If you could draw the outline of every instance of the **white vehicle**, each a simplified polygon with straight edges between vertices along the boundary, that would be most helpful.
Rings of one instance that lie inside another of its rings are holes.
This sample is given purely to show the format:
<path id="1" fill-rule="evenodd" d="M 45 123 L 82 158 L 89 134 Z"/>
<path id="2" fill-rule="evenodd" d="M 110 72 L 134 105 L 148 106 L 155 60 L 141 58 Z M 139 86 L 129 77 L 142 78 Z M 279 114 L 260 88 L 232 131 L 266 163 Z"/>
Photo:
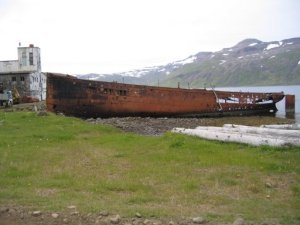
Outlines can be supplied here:
<path id="1" fill-rule="evenodd" d="M 2 90 L 4 91 L 0 91 L 0 106 L 11 107 L 13 104 L 13 100 L 12 91 L 8 90 Z"/>

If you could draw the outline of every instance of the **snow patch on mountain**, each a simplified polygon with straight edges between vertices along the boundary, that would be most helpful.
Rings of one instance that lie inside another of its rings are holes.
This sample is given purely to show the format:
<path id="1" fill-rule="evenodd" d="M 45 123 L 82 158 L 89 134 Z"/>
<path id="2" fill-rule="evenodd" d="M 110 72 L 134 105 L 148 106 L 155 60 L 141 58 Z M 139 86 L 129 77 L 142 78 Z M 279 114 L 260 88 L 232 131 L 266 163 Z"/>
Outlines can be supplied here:
<path id="1" fill-rule="evenodd" d="M 265 49 L 265 50 L 269 50 L 275 48 L 280 47 L 280 43 L 276 44 L 269 44 Z"/>
<path id="2" fill-rule="evenodd" d="M 226 60 L 221 60 L 219 64 L 220 65 L 224 64 L 225 62 L 226 64 Z"/>
<path id="3" fill-rule="evenodd" d="M 196 56 L 192 56 L 187 58 L 186 59 L 174 62 L 173 64 L 179 64 L 183 65 L 191 63 L 192 63 L 198 58 Z"/>
<path id="4" fill-rule="evenodd" d="M 93 77 L 88 79 L 91 80 L 98 80 L 99 78 L 100 77 L 104 77 L 102 76 L 97 76 L 99 77 Z"/>
<path id="5" fill-rule="evenodd" d="M 159 72 L 161 72 L 165 70 L 164 68 L 160 69 L 159 68 L 158 66 L 153 66 L 155 67 L 147 67 L 143 69 L 128 71 L 120 73 L 121 76 L 125 76 L 134 77 L 138 78 L 143 76 L 144 75 L 145 75 L 150 72 L 156 70 Z"/>
<path id="6" fill-rule="evenodd" d="M 140 77 L 148 72 L 148 70 L 139 70 L 135 71 L 129 71 L 121 73 L 122 76 L 138 77 Z"/>
<path id="7" fill-rule="evenodd" d="M 259 43 L 252 43 L 247 46 L 252 47 L 258 44 Z"/>
<path id="8" fill-rule="evenodd" d="M 84 79 L 91 80 L 97 80 L 102 77 L 104 77 L 104 75 L 102 74 L 88 74 L 86 75 L 82 75 Z"/>

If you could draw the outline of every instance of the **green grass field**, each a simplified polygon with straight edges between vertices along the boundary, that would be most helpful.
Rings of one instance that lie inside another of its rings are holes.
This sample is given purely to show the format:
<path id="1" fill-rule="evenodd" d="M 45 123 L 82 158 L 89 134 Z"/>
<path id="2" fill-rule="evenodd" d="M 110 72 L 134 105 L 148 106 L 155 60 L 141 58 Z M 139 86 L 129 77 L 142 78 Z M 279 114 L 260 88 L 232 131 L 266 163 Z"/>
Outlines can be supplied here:
<path id="1" fill-rule="evenodd" d="M 79 119 L 52 115 L 40 117 L 31 112 L 18 112 L 10 113 L 0 112 L 0 206 L 17 205 L 39 209 L 61 211 L 70 205 L 76 205 L 80 212 L 96 212 L 104 210 L 130 217 L 139 212 L 145 216 L 163 218 L 176 218 L 201 215 L 209 220 L 220 221 L 231 221 L 238 216 L 250 221 L 258 222 L 270 219 L 283 224 L 300 224 L 300 147 L 273 148 L 269 147 L 254 147 L 242 144 L 217 142 L 171 133 L 158 137 L 152 137 L 123 132 L 109 126 L 90 124 Z"/>

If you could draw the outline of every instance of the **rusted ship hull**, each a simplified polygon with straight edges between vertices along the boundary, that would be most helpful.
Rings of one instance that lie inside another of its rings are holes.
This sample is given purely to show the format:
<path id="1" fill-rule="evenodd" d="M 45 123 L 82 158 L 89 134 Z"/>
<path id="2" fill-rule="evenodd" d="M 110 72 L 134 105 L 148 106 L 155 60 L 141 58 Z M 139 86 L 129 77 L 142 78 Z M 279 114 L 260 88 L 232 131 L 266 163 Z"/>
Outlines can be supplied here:
<path id="1" fill-rule="evenodd" d="M 276 102 L 283 100 L 284 93 L 255 93 L 233 92 L 218 91 L 202 89 L 189 89 L 158 87 L 153 86 L 135 85 L 110 82 L 83 80 L 67 75 L 47 73 L 47 107 L 48 111 L 65 113 L 63 114 L 87 118 L 92 117 L 120 117 L 127 116 L 180 117 L 190 117 L 236 115 L 269 114 L 277 112 Z"/>

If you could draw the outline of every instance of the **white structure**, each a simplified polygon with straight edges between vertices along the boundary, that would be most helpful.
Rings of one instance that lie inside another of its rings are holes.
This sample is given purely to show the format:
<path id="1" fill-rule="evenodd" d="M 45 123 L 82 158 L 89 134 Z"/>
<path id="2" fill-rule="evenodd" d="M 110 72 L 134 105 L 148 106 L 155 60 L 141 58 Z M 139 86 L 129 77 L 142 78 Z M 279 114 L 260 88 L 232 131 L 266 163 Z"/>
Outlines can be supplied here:
<path id="1" fill-rule="evenodd" d="M 14 90 L 12 89 L 16 88 L 21 96 L 29 96 L 41 100 L 45 100 L 46 96 L 46 75 L 41 72 L 40 48 L 36 47 L 32 44 L 27 47 L 18 47 L 18 60 L 0 61 L 0 86 L 3 89 Z"/>

